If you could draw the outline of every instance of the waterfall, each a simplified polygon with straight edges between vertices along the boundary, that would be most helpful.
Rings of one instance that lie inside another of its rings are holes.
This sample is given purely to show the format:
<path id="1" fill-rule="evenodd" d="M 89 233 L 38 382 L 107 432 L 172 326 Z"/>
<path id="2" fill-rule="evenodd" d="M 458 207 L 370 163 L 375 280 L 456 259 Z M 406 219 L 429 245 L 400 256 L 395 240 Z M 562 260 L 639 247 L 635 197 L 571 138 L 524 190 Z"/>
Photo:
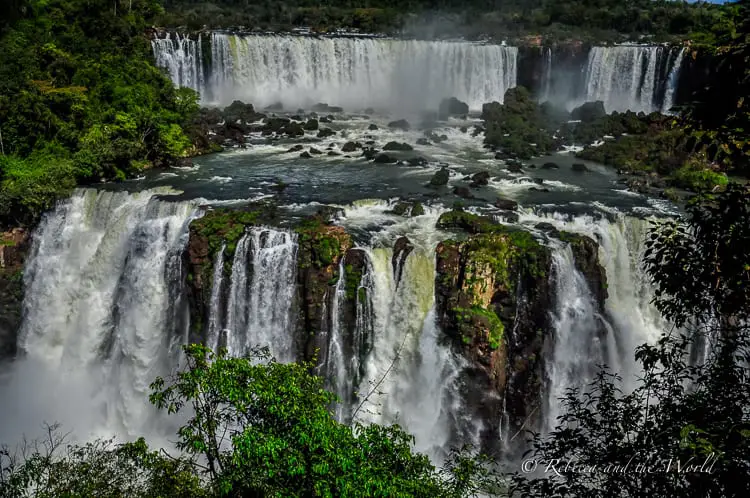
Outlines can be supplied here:
<path id="1" fill-rule="evenodd" d="M 188 36 L 174 35 L 167 33 L 165 38 L 154 38 L 151 42 L 156 65 L 167 69 L 170 77 L 176 86 L 190 88 L 197 91 L 203 97 L 207 91 L 202 50 L 202 39 L 199 34 L 198 40 L 192 40 Z"/>
<path id="2" fill-rule="evenodd" d="M 560 398 L 564 396 L 567 389 L 574 387 L 583 388 L 593 380 L 598 365 L 608 363 L 606 353 L 612 347 L 614 338 L 609 335 L 609 344 L 603 344 L 599 333 L 601 321 L 605 320 L 599 314 L 599 304 L 591 293 L 586 280 L 576 268 L 573 254 L 569 245 L 553 248 L 553 276 L 555 283 L 555 307 L 551 310 L 554 346 L 551 356 L 546 362 L 547 388 L 547 404 L 545 418 L 545 430 L 550 431 L 557 425 L 557 418 L 561 413 Z M 607 328 L 607 332 L 612 332 L 612 328 Z"/>
<path id="3" fill-rule="evenodd" d="M 325 378 L 332 387 L 332 391 L 336 393 L 343 402 L 338 404 L 336 408 L 337 421 L 348 422 L 349 414 L 347 400 L 352 396 L 354 372 L 348 369 L 347 353 L 341 329 L 340 312 L 340 304 L 346 294 L 346 278 L 344 261 L 342 257 L 338 270 L 339 277 L 333 295 L 330 316 L 330 323 L 328 327 L 328 343 L 325 370 Z"/>
<path id="4" fill-rule="evenodd" d="M 242 356 L 257 346 L 268 346 L 272 355 L 281 361 L 291 361 L 293 357 L 293 336 L 291 311 L 296 289 L 297 238 L 295 234 L 285 230 L 263 227 L 253 227 L 237 242 L 232 268 L 232 274 L 226 321 L 227 345 L 230 355 Z"/>
<path id="5" fill-rule="evenodd" d="M 655 46 L 618 46 L 614 47 L 591 47 L 585 71 L 585 86 L 582 97 L 584 101 L 603 100 L 607 112 L 627 110 L 649 112 L 662 109 L 666 87 L 665 83 L 669 79 L 666 70 L 669 66 L 671 52 L 668 48 Z M 678 72 L 674 76 L 675 85 L 678 78 Z"/>
<path id="6" fill-rule="evenodd" d="M 220 341 L 221 312 L 221 292 L 223 284 L 224 268 L 224 252 L 227 246 L 223 243 L 214 260 L 214 268 L 211 293 L 209 307 L 209 320 L 207 338 L 207 346 L 215 351 L 218 349 Z"/>
<path id="7" fill-rule="evenodd" d="M 675 104 L 674 100 L 680 76 L 680 72 L 686 49 L 682 48 L 677 55 L 668 76 L 667 87 L 661 112 L 666 114 L 670 112 L 671 109 Z"/>
<path id="8" fill-rule="evenodd" d="M 553 72 L 553 55 L 552 48 L 545 48 L 543 51 L 543 59 L 542 88 L 540 98 L 542 102 L 550 100 L 551 88 Z"/>
<path id="9" fill-rule="evenodd" d="M 260 107 L 279 102 L 291 110 L 321 102 L 353 109 L 369 107 L 415 111 L 436 108 L 442 98 L 454 96 L 468 103 L 471 109 L 479 110 L 484 102 L 503 99 L 505 91 L 516 85 L 516 70 L 517 48 L 497 45 L 483 45 L 464 42 L 448 42 L 359 38 L 317 38 L 297 36 L 243 36 L 213 33 L 211 39 L 210 97 L 216 104 L 226 105 L 236 99 L 254 103 Z M 153 48 L 163 51 L 162 43 Z M 169 62 L 175 58 L 163 57 Z"/>
<path id="10" fill-rule="evenodd" d="M 641 372 L 640 364 L 634 358 L 635 347 L 644 343 L 653 343 L 669 328 L 668 324 L 651 302 L 654 290 L 641 264 L 649 221 L 617 213 L 610 218 L 581 215 L 573 217 L 560 213 L 541 214 L 523 210 L 520 218 L 521 223 L 533 225 L 542 222 L 551 223 L 558 229 L 589 236 L 599 242 L 599 262 L 606 272 L 608 297 L 604 305 L 605 316 L 600 317 L 586 282 L 576 269 L 569 248 L 556 248 L 553 254 L 554 273 L 557 303 L 552 311 L 554 344 L 551 362 L 546 363 L 549 390 L 545 420 L 547 430 L 561 412 L 557 398 L 569 387 L 583 388 L 593 376 L 595 363 L 603 363 L 623 377 L 623 386 L 626 391 L 633 389 Z"/>
<path id="11" fill-rule="evenodd" d="M 191 201 L 170 202 L 159 196 L 168 190 L 143 191 L 137 194 L 82 189 L 46 215 L 35 232 L 33 245 L 24 274 L 25 292 L 22 323 L 18 343 L 24 357 L 14 365 L 15 387 L 34 385 L 35 399 L 13 398 L 20 421 L 3 423 L 16 430 L 15 437 L 22 432 L 16 424 L 60 420 L 67 430 L 77 428 L 79 437 L 87 432 L 125 436 L 154 433 L 155 410 L 148 404 L 149 383 L 158 375 L 169 371 L 174 359 L 170 353 L 174 344 L 183 342 L 187 332 L 186 324 L 174 320 L 181 304 L 173 288 L 182 282 L 181 258 L 187 239 L 187 226 L 196 209 Z"/>

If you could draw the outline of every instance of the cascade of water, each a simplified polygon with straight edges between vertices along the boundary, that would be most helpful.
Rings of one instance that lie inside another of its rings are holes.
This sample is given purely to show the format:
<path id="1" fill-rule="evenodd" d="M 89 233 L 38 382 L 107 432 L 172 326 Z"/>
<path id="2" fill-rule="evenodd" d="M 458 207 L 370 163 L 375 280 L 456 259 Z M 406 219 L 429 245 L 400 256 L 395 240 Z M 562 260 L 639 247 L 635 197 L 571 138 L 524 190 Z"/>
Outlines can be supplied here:
<path id="1" fill-rule="evenodd" d="M 346 402 L 351 396 L 353 392 L 353 386 L 354 372 L 350 372 L 348 368 L 347 354 L 341 329 L 340 312 L 340 304 L 346 294 L 346 278 L 343 257 L 339 264 L 338 273 L 339 277 L 333 295 L 330 316 L 330 324 L 328 328 L 328 340 L 325 373 L 325 377 L 335 392 L 343 402 L 336 406 L 338 420 L 344 422 L 348 421 L 349 413 L 348 406 Z"/>
<path id="2" fill-rule="evenodd" d="M 202 40 L 199 34 L 198 40 L 193 40 L 186 36 L 175 34 L 174 38 L 168 33 L 165 38 L 154 38 L 151 42 L 156 65 L 167 69 L 172 80 L 177 87 L 186 87 L 197 91 L 201 96 L 207 90 L 206 86 L 202 52 Z"/>
<path id="3" fill-rule="evenodd" d="M 358 109 L 367 106 L 416 110 L 435 108 L 442 98 L 454 96 L 468 103 L 472 109 L 480 109 L 483 103 L 494 100 L 502 101 L 505 91 L 516 84 L 516 68 L 517 48 L 497 45 L 481 45 L 469 43 L 345 38 L 317 38 L 293 36 L 241 36 L 213 32 L 211 83 L 213 95 L 221 96 L 221 103 L 227 103 L 236 98 L 264 105 L 280 101 L 290 109 L 319 102 L 327 102 Z"/>
<path id="4" fill-rule="evenodd" d="M 287 231 L 255 226 L 244 235 L 236 245 L 227 311 L 226 332 L 229 353 L 236 356 L 244 355 L 254 346 L 269 346 L 271 353 L 280 361 L 293 360 L 293 334 L 291 328 L 291 309 L 295 293 L 296 275 L 297 243 L 296 235 Z"/>
<path id="5" fill-rule="evenodd" d="M 191 202 L 167 202 L 156 195 L 167 191 L 146 191 L 135 194 L 80 189 L 45 217 L 35 233 L 33 246 L 25 272 L 24 316 L 19 336 L 19 349 L 25 353 L 24 361 L 37 365 L 33 377 L 49 375 L 43 392 L 51 391 L 49 407 L 36 407 L 26 416 L 35 423 L 55 417 L 73 427 L 84 424 L 79 435 L 100 430 L 125 436 L 152 432 L 153 409 L 147 403 L 148 386 L 155 376 L 170 368 L 170 343 L 184 339 L 187 330 L 175 330 L 172 283 L 181 281 L 181 253 L 186 243 L 187 226 L 196 209 Z M 69 400 L 64 397 L 72 388 L 78 393 Z M 66 380 L 65 386 L 59 386 L 61 377 Z"/>
<path id="6" fill-rule="evenodd" d="M 592 47 L 585 70 L 586 75 L 583 96 L 584 101 L 602 100 L 608 112 L 625 110 L 650 112 L 660 109 L 660 91 L 663 87 L 661 79 L 665 73 L 663 69 L 664 64 L 668 64 L 670 58 L 663 56 L 669 49 L 653 46 L 618 46 L 614 47 Z"/>
<path id="7" fill-rule="evenodd" d="M 607 363 L 607 346 L 613 344 L 613 338 L 609 337 L 609 344 L 602 344 L 600 333 L 603 318 L 599 314 L 599 305 L 591 293 L 585 279 L 576 268 L 573 253 L 568 245 L 553 248 L 553 276 L 555 283 L 555 308 L 551 311 L 554 334 L 554 348 L 546 363 L 548 385 L 547 390 L 547 404 L 545 418 L 547 431 L 554 429 L 557 423 L 557 418 L 561 413 L 560 398 L 564 396 L 567 389 L 574 387 L 583 388 L 593 379 L 597 365 Z M 604 327 L 611 335 L 612 329 Z"/>
<path id="8" fill-rule="evenodd" d="M 662 107 L 662 113 L 669 113 L 674 104 L 675 95 L 679 81 L 680 73 L 686 49 L 682 47 L 676 57 L 669 73 L 664 100 Z"/>
<path id="9" fill-rule="evenodd" d="M 653 343 L 670 327 L 652 303 L 654 291 L 641 263 L 645 245 L 645 236 L 649 225 L 647 220 L 618 214 L 611 220 L 604 217 L 596 218 L 588 215 L 571 217 L 558 213 L 540 215 L 526 210 L 520 217 L 521 223 L 535 224 L 542 221 L 553 224 L 556 228 L 589 236 L 599 242 L 599 260 L 607 275 L 608 297 L 605 303 L 606 320 L 600 322 L 607 331 L 604 358 L 607 365 L 622 376 L 626 391 L 633 388 L 641 371 L 640 366 L 634 359 L 635 346 L 645 343 Z M 566 272 L 569 279 L 576 280 L 572 273 Z"/>
<path id="10" fill-rule="evenodd" d="M 224 252 L 227 246 L 223 243 L 214 260 L 214 268 L 209 308 L 209 319 L 207 337 L 207 346 L 214 351 L 218 350 L 220 339 L 220 329 L 222 321 L 221 298 L 221 291 L 223 284 L 224 268 Z"/>
<path id="11" fill-rule="evenodd" d="M 543 81 L 540 99 L 542 102 L 547 101 L 550 99 L 553 68 L 553 57 L 552 48 L 545 48 L 543 54 L 543 63 L 544 67 L 543 72 Z"/>

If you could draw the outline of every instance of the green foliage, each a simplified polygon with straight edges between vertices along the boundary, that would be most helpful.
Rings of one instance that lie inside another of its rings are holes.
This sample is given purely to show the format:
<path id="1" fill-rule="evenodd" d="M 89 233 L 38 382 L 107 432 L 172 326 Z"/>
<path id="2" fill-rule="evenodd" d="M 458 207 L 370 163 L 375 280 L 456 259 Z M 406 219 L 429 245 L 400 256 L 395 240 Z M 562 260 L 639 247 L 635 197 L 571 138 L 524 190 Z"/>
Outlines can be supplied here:
<path id="1" fill-rule="evenodd" d="M 301 265 L 306 266 L 311 264 L 315 268 L 320 269 L 331 265 L 342 256 L 344 251 L 350 244 L 348 236 L 344 231 L 326 224 L 318 217 L 314 216 L 305 220 L 298 225 L 294 230 L 298 233 L 299 239 L 300 247 L 305 247 L 303 253 L 307 258 L 309 255 L 310 261 L 304 261 Z"/>
<path id="2" fill-rule="evenodd" d="M 621 378 L 602 370 L 583 393 L 573 389 L 562 399 L 565 410 L 549 437 L 535 436 L 533 459 L 543 468 L 556 461 L 559 471 L 536 476 L 515 475 L 512 490 L 522 496 L 597 497 L 626 496 L 739 497 L 747 493 L 736 484 L 750 480 L 750 333 L 748 317 L 750 310 L 750 255 L 745 249 L 750 241 L 750 197 L 746 186 L 731 184 L 723 192 L 695 197 L 688 206 L 686 219 L 658 222 L 648 236 L 644 264 L 656 287 L 655 305 L 678 329 L 667 331 L 656 343 L 638 346 L 635 357 L 645 372 L 632 391 L 624 391 Z M 697 361 L 690 355 L 710 340 L 712 345 L 704 361 Z"/>
<path id="3" fill-rule="evenodd" d="M 38 218 L 45 211 L 51 208 L 59 198 L 68 194 L 75 185 L 74 168 L 71 160 L 58 157 L 44 149 L 24 159 L 13 156 L 0 156 L 0 177 L 3 181 L 0 185 L 0 218 L 10 220 L 19 225 L 27 224 Z"/>
<path id="4" fill-rule="evenodd" d="M 151 401 L 158 407 L 174 414 L 192 406 L 189 421 L 180 429 L 178 446 L 190 455 L 201 456 L 206 462 L 205 473 L 212 490 L 217 495 L 254 496 L 461 496 L 452 492 L 453 485 L 445 483 L 425 456 L 413 453 L 411 446 L 414 439 L 396 426 L 384 427 L 376 425 L 348 427 L 336 421 L 328 407 L 336 401 L 335 396 L 323 389 L 323 379 L 311 375 L 312 364 L 281 364 L 269 358 L 267 352 L 256 350 L 247 358 L 229 358 L 223 351 L 215 355 L 205 347 L 194 345 L 185 347 L 187 367 L 168 382 L 158 378 L 152 385 Z"/>
<path id="5" fill-rule="evenodd" d="M 727 185 L 728 181 L 726 174 L 715 171 L 711 169 L 711 165 L 706 161 L 705 156 L 693 156 L 671 176 L 676 186 L 689 189 L 697 192 L 712 189 L 717 186 L 723 186 Z"/>
<path id="6" fill-rule="evenodd" d="M 191 143 L 181 129 L 197 111 L 196 94 L 190 90 L 176 90 L 160 69 L 153 66 L 151 49 L 144 33 L 154 15 L 162 11 L 157 0 L 49 0 L 28 2 L 23 8 L 24 13 L 0 35 L 0 128 L 5 153 L 25 158 L 52 145 L 57 156 L 48 163 L 64 162 L 78 182 L 120 179 L 145 168 L 149 164 L 167 164 L 185 156 L 191 149 Z M 16 217 L 31 223 L 40 213 L 36 210 L 19 213 Z M 3 216 L 0 223 L 6 224 L 15 221 Z M 48 190 L 57 183 L 50 181 L 50 186 L 38 187 Z M 65 195 L 63 188 L 56 195 Z"/>

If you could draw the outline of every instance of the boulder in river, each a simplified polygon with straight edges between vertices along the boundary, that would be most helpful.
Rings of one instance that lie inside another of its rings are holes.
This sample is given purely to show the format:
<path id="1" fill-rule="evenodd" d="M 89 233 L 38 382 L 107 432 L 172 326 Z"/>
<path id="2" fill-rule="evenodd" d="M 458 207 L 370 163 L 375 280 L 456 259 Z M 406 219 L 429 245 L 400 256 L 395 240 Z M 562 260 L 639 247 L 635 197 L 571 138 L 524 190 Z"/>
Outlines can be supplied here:
<path id="1" fill-rule="evenodd" d="M 442 168 L 434 174 L 429 183 L 429 185 L 437 187 L 438 186 L 443 186 L 448 184 L 449 178 L 449 170 L 445 167 Z"/>
<path id="2" fill-rule="evenodd" d="M 342 147 L 341 150 L 346 153 L 353 152 L 359 148 L 361 148 L 361 147 L 360 143 L 348 141 L 350 142 L 346 142 Z"/>
<path id="3" fill-rule="evenodd" d="M 427 146 L 431 145 L 431 142 L 426 138 L 419 138 L 416 140 L 416 144 L 419 145 L 423 146 Z"/>
<path id="4" fill-rule="evenodd" d="M 456 186 L 453 191 L 453 194 L 466 199 L 470 199 L 475 198 L 474 197 L 469 188 L 465 186 Z"/>
<path id="5" fill-rule="evenodd" d="M 319 155 L 323 152 L 313 147 L 310 147 L 309 152 L 314 155 Z"/>
<path id="6" fill-rule="evenodd" d="M 425 158 L 417 156 L 418 157 L 413 157 L 406 160 L 407 164 L 411 166 L 423 166 L 427 164 L 428 162 Z"/>
<path id="7" fill-rule="evenodd" d="M 337 135 L 335 131 L 329 128 L 321 128 L 316 136 L 323 139 L 332 136 Z"/>
<path id="8" fill-rule="evenodd" d="M 410 128 L 408 121 L 404 119 L 400 119 L 400 120 L 393 121 L 388 123 L 388 127 L 394 129 L 400 129 L 404 131 L 408 131 Z"/>
<path id="9" fill-rule="evenodd" d="M 264 110 L 269 111 L 283 111 L 283 104 L 280 102 L 276 102 L 265 107 Z"/>
<path id="10" fill-rule="evenodd" d="M 377 125 L 373 124 L 370 124 L 367 129 L 370 131 L 375 131 L 379 129 Z"/>
<path id="11" fill-rule="evenodd" d="M 371 148 L 365 148 L 363 151 L 362 156 L 368 160 L 372 160 L 373 159 L 377 156 L 379 151 L 377 149 Z"/>
<path id="12" fill-rule="evenodd" d="M 402 143 L 391 141 L 384 146 L 384 150 L 389 151 L 412 151 L 413 147 L 406 143 Z"/>
<path id="13" fill-rule="evenodd" d="M 311 119 L 306 122 L 304 126 L 304 130 L 309 131 L 313 131 L 318 130 L 319 126 L 319 123 L 317 119 Z"/>
<path id="14" fill-rule="evenodd" d="M 541 168 L 544 169 L 548 170 L 551 169 L 559 169 L 559 165 L 557 163 L 551 162 L 545 162 L 542 166 Z"/>
<path id="15" fill-rule="evenodd" d="M 471 177 L 472 181 L 469 187 L 476 188 L 488 185 L 490 175 L 488 171 L 482 171 L 477 173 L 476 173 Z"/>
<path id="16" fill-rule="evenodd" d="M 392 164 L 397 162 L 397 159 L 392 157 L 387 154 L 383 153 L 380 153 L 374 158 L 374 162 L 380 164 Z"/>
<path id="17" fill-rule="evenodd" d="M 288 153 L 299 152 L 303 150 L 304 148 L 304 146 L 300 144 L 297 144 L 290 148 L 286 151 Z"/>
<path id="18" fill-rule="evenodd" d="M 439 114 L 441 118 L 452 116 L 465 115 L 469 113 L 469 106 L 465 103 L 461 101 L 454 97 L 450 97 L 452 98 L 443 99 L 440 104 L 439 109 Z"/>
<path id="19" fill-rule="evenodd" d="M 507 211 L 514 211 L 518 208 L 518 203 L 510 199 L 499 197 L 494 204 L 497 208 Z"/>
<path id="20" fill-rule="evenodd" d="M 300 154 L 300 158 L 307 159 L 313 158 L 312 157 L 312 155 L 307 151 L 305 151 Z"/>

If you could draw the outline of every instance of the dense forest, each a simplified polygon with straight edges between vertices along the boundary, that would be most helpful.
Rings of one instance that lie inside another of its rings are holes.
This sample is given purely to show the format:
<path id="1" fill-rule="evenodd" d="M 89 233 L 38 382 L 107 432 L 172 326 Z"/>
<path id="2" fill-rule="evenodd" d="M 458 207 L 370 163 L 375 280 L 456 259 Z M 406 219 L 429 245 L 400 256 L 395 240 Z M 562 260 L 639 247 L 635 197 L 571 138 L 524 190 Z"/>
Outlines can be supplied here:
<path id="1" fill-rule="evenodd" d="M 378 0 L 356 1 L 348 0 L 316 2 L 309 0 L 293 0 L 281 2 L 236 0 L 216 0 L 212 2 L 198 2 L 190 0 L 164 0 L 165 14 L 159 20 L 167 26 L 184 25 L 192 29 L 243 26 L 247 28 L 287 29 L 293 26 L 308 26 L 325 31 L 337 28 L 354 28 L 366 32 L 401 31 L 408 33 L 453 36 L 510 38 L 539 34 L 554 40 L 564 39 L 617 40 L 625 38 L 662 40 L 686 38 L 705 43 L 713 43 L 717 32 L 731 32 L 734 7 L 718 6 L 713 4 L 666 0 L 638 0 L 627 2 L 612 0 L 530 0 L 481 0 L 466 2 L 452 0 L 432 1 L 416 0 L 404 1 Z"/>

